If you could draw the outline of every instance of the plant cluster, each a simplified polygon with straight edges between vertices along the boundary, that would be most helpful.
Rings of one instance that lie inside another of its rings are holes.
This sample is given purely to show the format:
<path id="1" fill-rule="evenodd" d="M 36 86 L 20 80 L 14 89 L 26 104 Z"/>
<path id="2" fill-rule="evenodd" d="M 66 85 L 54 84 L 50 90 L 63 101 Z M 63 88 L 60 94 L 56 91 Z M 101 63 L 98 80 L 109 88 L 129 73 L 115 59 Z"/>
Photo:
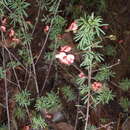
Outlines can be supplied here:
<path id="1" fill-rule="evenodd" d="M 54 92 L 50 92 L 49 94 L 48 92 L 46 96 L 39 97 L 36 101 L 35 108 L 35 113 L 37 113 L 41 111 L 51 112 L 52 111 L 55 109 L 59 109 L 57 108 L 61 107 L 61 103 L 59 98 Z M 14 112 L 14 117 L 17 119 L 22 120 L 26 118 L 26 112 L 27 106 L 28 108 L 31 104 L 33 100 L 31 97 L 30 99 L 31 93 L 26 90 L 27 91 L 22 90 L 24 91 L 20 91 L 22 92 L 15 95 L 15 101 L 16 101 L 18 106 L 16 108 Z M 47 127 L 47 123 L 45 121 L 41 116 L 42 115 L 34 114 L 33 115 L 33 116 L 31 120 L 32 120 L 32 127 L 35 128 L 43 128 Z"/>
<path id="2" fill-rule="evenodd" d="M 62 91 L 64 96 L 67 101 L 67 102 L 72 101 L 76 99 L 76 96 L 74 92 L 71 88 L 70 86 L 65 86 L 60 90 Z"/>
<path id="3" fill-rule="evenodd" d="M 36 104 L 35 106 L 37 110 L 40 110 L 45 109 L 47 111 L 51 111 L 51 110 L 56 108 L 61 104 L 58 96 L 53 92 L 49 93 L 46 94 L 48 95 L 39 98 L 37 99 Z"/>
<path id="4" fill-rule="evenodd" d="M 13 73 L 17 82 L 13 83 L 18 87 L 19 91 L 15 95 L 14 99 L 16 103 L 15 108 L 13 112 L 13 116 L 16 120 L 25 122 L 26 119 L 30 127 L 36 129 L 49 129 L 48 122 L 46 116 L 51 119 L 51 117 L 49 117 L 49 113 L 53 113 L 55 110 L 59 110 L 59 108 L 63 107 L 60 96 L 59 91 L 62 94 L 64 99 L 67 103 L 73 101 L 77 107 L 81 106 L 84 110 L 82 115 L 83 123 L 83 130 L 94 130 L 99 129 L 94 126 L 89 124 L 89 116 L 90 110 L 94 110 L 98 104 L 104 105 L 109 103 L 115 96 L 112 91 L 109 87 L 109 82 L 115 75 L 110 66 L 105 64 L 104 55 L 101 53 L 103 49 L 106 56 L 116 56 L 117 52 L 115 46 L 107 45 L 104 49 L 102 45 L 104 34 L 103 27 L 108 25 L 103 23 L 103 19 L 99 16 L 95 16 L 95 14 L 88 15 L 84 14 L 85 7 L 78 5 L 81 1 L 84 3 L 88 3 L 88 7 L 93 7 L 91 6 L 97 5 L 97 13 L 103 12 L 106 8 L 106 0 L 98 0 L 100 1 L 92 0 L 80 0 L 82 1 L 74 0 L 70 1 L 65 8 L 66 13 L 59 9 L 59 7 L 61 0 L 37 0 L 38 14 L 34 25 L 29 21 L 27 21 L 28 17 L 27 9 L 30 7 L 30 3 L 24 0 L 0 0 L 0 22 L 1 40 L 0 44 L 2 49 L 3 66 L 0 67 L 0 79 L 4 79 L 5 84 L 6 96 L 6 108 L 8 119 L 8 126 L 10 130 L 10 122 L 8 100 L 7 82 L 8 70 L 11 70 Z M 61 80 L 61 72 L 64 76 L 66 72 L 73 77 L 71 81 L 72 81 L 73 87 L 70 85 L 65 85 L 62 83 L 61 89 L 57 84 L 58 90 L 56 87 L 49 92 L 45 91 L 44 96 L 40 90 L 39 84 L 37 78 L 37 66 L 38 61 L 41 57 L 42 54 L 42 60 L 49 66 L 47 71 L 47 75 L 42 89 L 43 90 L 46 84 L 46 80 L 48 80 L 48 76 L 52 68 L 55 67 L 57 77 L 55 82 L 59 82 L 56 80 Z M 44 24 L 43 32 L 46 37 L 39 54 L 34 55 L 32 50 L 31 43 L 35 34 L 36 26 L 39 21 Z M 118 85 L 120 89 L 126 92 L 130 89 L 130 80 L 126 78 L 121 80 Z M 128 112 L 130 106 L 130 102 L 128 98 L 120 98 L 119 103 L 125 112 Z M 21 87 L 21 84 L 25 81 L 20 81 L 18 78 L 16 69 L 21 69 L 21 67 L 23 72 L 25 72 L 24 78 L 29 77 L 27 80 L 27 86 L 26 83 Z M 31 75 L 34 79 L 34 83 L 36 87 L 36 93 L 35 98 L 28 89 L 29 80 L 30 80 Z M 72 43 L 68 43 L 64 38 L 64 34 L 71 34 L 72 39 Z M 73 20 L 68 27 L 68 23 L 67 18 L 70 14 L 74 20 Z M 5 50 L 9 56 L 9 60 L 5 61 Z M 0 129 L 7 130 L 7 125 L 0 126 Z M 111 40 L 116 39 L 116 38 L 113 34 L 108 38 Z M 18 50 L 15 52 L 17 56 L 10 51 L 12 48 Z M 78 71 L 73 71 L 74 68 Z M 46 12 L 42 14 L 41 16 L 41 12 Z M 75 94 L 74 88 L 77 92 Z M 49 44 L 45 44 L 48 42 L 49 40 Z M 66 71 L 62 72 L 62 69 Z M 41 113 L 43 112 L 44 116 Z M 71 70 L 71 74 L 69 73 Z M 22 87 L 25 85 L 26 87 Z"/>

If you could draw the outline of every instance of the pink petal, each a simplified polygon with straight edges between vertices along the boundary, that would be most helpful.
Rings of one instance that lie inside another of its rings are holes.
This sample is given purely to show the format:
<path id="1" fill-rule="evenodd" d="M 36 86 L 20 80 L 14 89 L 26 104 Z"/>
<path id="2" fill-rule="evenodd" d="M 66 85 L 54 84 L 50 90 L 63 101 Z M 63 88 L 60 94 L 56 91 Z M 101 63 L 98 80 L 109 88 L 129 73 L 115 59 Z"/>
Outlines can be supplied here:
<path id="1" fill-rule="evenodd" d="M 81 78 L 85 78 L 86 77 L 84 73 L 82 71 L 78 76 Z"/>
<path id="2" fill-rule="evenodd" d="M 65 56 L 64 59 L 60 59 L 60 61 L 61 63 L 69 65 L 69 64 L 67 60 Z"/>
<path id="3" fill-rule="evenodd" d="M 63 46 L 62 46 L 60 50 L 62 52 L 67 52 L 71 51 L 72 47 L 67 45 Z"/>
<path id="4" fill-rule="evenodd" d="M 55 55 L 56 59 L 57 57 L 61 63 L 69 65 L 73 63 L 74 61 L 74 55 L 70 54 L 66 55 L 66 53 L 64 52 L 60 52 L 60 53 Z"/>
<path id="5" fill-rule="evenodd" d="M 6 32 L 6 27 L 2 25 L 1 27 L 0 25 L 0 29 L 2 32 Z"/>
<path id="6" fill-rule="evenodd" d="M 15 32 L 12 28 L 9 33 L 9 37 L 13 37 L 15 34 Z"/>
<path id="7" fill-rule="evenodd" d="M 74 22 L 76 21 L 72 22 L 70 26 L 68 28 L 69 31 L 76 31 L 78 28 L 78 26 L 76 22 Z"/>
<path id="8" fill-rule="evenodd" d="M 7 24 L 7 18 L 4 18 L 2 21 L 2 23 L 3 25 Z"/>
<path id="9" fill-rule="evenodd" d="M 68 64 L 72 64 L 73 63 L 75 58 L 74 55 L 70 54 L 68 54 L 66 58 L 67 58 Z"/>
<path id="10" fill-rule="evenodd" d="M 12 41 L 18 43 L 20 42 L 20 39 L 16 38 L 12 38 Z"/>
<path id="11" fill-rule="evenodd" d="M 46 27 L 45 25 L 44 32 L 48 32 L 50 27 L 47 25 Z"/>
<path id="12" fill-rule="evenodd" d="M 60 52 L 60 53 L 55 55 L 55 57 L 59 59 L 63 59 L 64 56 L 65 58 L 66 54 L 65 52 Z"/>
<path id="13" fill-rule="evenodd" d="M 94 82 L 92 85 L 92 90 L 95 91 L 99 91 L 101 89 L 102 85 L 102 83 L 98 82 Z"/>

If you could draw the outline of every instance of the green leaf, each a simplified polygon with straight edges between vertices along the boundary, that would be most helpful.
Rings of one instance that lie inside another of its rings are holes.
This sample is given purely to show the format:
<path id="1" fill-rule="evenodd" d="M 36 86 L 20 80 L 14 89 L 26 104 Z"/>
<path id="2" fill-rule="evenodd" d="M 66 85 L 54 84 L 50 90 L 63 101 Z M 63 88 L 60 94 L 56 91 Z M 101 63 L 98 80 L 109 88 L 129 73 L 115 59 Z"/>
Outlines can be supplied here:
<path id="1" fill-rule="evenodd" d="M 49 110 L 52 111 L 50 110 L 57 108 L 60 104 L 61 106 L 61 103 L 58 96 L 53 92 L 49 92 L 51 93 L 47 93 L 47 95 L 43 97 L 43 96 L 38 98 L 36 101 L 36 102 L 35 106 L 36 110 L 40 110 L 45 109 L 49 111 Z"/>
<path id="2" fill-rule="evenodd" d="M 76 95 L 75 95 L 73 90 L 72 90 L 70 86 L 65 86 L 60 90 L 62 91 L 65 98 L 68 102 L 71 101 L 75 100 L 76 99 Z"/>
<path id="3" fill-rule="evenodd" d="M 43 118 L 39 115 L 37 116 L 32 118 L 32 127 L 36 129 L 42 128 L 46 128 L 47 126 L 47 124 Z"/>
<path id="4" fill-rule="evenodd" d="M 124 98 L 122 96 L 119 102 L 119 103 L 125 112 L 128 112 L 128 110 L 130 106 L 130 102 L 128 98 Z"/>
<path id="5" fill-rule="evenodd" d="M 30 92 L 26 90 L 22 90 L 21 92 L 15 95 L 15 99 L 18 104 L 23 107 L 25 106 L 29 106 L 31 102 L 30 97 L 31 93 Z"/>

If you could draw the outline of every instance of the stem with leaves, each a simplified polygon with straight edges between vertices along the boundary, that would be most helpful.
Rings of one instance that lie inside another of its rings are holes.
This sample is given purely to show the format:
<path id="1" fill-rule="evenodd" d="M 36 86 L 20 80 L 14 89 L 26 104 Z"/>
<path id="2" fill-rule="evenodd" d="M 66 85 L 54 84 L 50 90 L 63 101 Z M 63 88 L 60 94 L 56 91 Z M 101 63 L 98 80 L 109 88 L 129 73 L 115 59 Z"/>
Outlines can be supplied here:
<path id="1" fill-rule="evenodd" d="M 86 113 L 85 121 L 85 125 L 84 130 L 87 130 L 89 117 L 89 112 L 91 104 L 90 102 L 91 94 L 91 89 L 92 80 L 91 82 L 92 77 L 92 73 L 93 65 L 95 62 L 101 62 L 102 60 L 102 59 L 101 55 L 93 51 L 94 48 L 97 48 L 102 47 L 98 44 L 101 42 L 101 34 L 105 34 L 104 33 L 100 28 L 102 25 L 103 27 L 102 20 L 100 17 L 94 17 L 94 16 L 93 12 L 92 15 L 87 17 L 81 18 L 77 20 L 78 26 L 79 28 L 76 34 L 75 35 L 75 41 L 79 43 L 77 47 L 77 48 L 84 53 L 82 54 L 83 60 L 81 64 L 80 63 L 80 67 L 82 67 L 86 69 L 88 74 L 87 79 L 87 85 L 83 82 L 80 85 L 82 86 L 83 85 L 87 86 L 87 90 L 86 96 L 87 94 L 85 101 L 86 99 L 85 104 L 87 104 Z M 100 41 L 97 41 L 97 39 L 100 39 Z"/>

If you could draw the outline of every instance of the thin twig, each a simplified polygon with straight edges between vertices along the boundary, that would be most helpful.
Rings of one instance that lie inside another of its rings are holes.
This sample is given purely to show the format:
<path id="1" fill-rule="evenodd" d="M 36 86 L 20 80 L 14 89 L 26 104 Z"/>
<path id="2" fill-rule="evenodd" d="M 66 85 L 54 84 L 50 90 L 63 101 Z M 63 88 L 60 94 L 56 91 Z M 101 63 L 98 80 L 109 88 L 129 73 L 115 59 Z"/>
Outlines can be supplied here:
<path id="1" fill-rule="evenodd" d="M 118 59 L 118 61 L 114 64 L 107 67 L 101 68 L 102 69 L 97 69 L 92 71 L 93 73 L 99 71 L 103 70 L 107 68 L 111 68 L 120 64 L 120 59 Z"/>
<path id="2" fill-rule="evenodd" d="M 77 130 L 78 118 L 79 114 L 78 110 L 79 112 L 79 107 L 78 105 L 77 107 L 77 111 L 75 124 L 74 130 Z M 78 94 L 78 101 L 77 102 L 79 106 L 80 99 L 80 96 Z"/>
<path id="3" fill-rule="evenodd" d="M 17 75 L 15 70 L 13 66 L 13 71 L 18 85 L 17 85 L 19 89 L 20 91 L 21 89 L 21 88 Z M 10 54 L 9 53 L 9 57 L 12 62 L 13 60 Z"/>
<path id="4" fill-rule="evenodd" d="M 86 116 L 85 121 L 86 119 L 85 125 L 84 129 L 85 128 L 84 130 L 87 130 L 89 117 L 90 101 L 90 98 L 91 94 L 89 90 L 88 95 L 87 101 L 88 99 L 87 103 L 87 107 Z M 92 72 L 92 64 L 90 64 L 90 66 L 88 68 L 88 86 L 91 86 L 91 82 Z M 89 51 L 91 51 L 91 48 L 89 48 Z"/>
<path id="5" fill-rule="evenodd" d="M 37 15 L 36 21 L 34 25 L 33 31 L 32 32 L 32 36 L 36 28 L 36 26 L 38 23 L 39 18 L 41 9 L 39 4 L 38 14 Z M 39 3 L 39 2 L 38 1 L 38 3 Z"/>
<path id="6" fill-rule="evenodd" d="M 8 122 L 8 130 L 11 130 L 10 124 L 10 120 L 9 109 L 9 104 L 7 103 L 9 103 L 8 99 L 8 95 L 7 82 L 7 75 L 5 71 L 4 83 L 5 87 L 5 98 L 6 106 L 6 110 Z M 6 49 L 2 48 L 2 52 L 3 62 L 3 68 L 6 69 L 5 60 L 5 50 Z M 2 40 L 4 40 L 4 36 L 2 31 L 1 33 L 2 37 Z"/>
<path id="7" fill-rule="evenodd" d="M 36 65 L 41 55 L 46 44 L 51 30 L 53 23 L 54 19 L 56 16 L 59 6 L 61 2 L 61 0 L 59 0 L 58 4 L 57 5 L 56 9 L 54 13 L 54 17 L 51 21 L 49 30 L 48 31 L 44 42 L 39 54 L 35 63 Z"/>
<path id="8" fill-rule="evenodd" d="M 6 9 L 11 13 L 13 12 L 7 7 L 9 6 L 5 6 L 7 5 L 3 3 L 5 2 L 0 1 L 1 5 L 2 3 Z"/>
<path id="9" fill-rule="evenodd" d="M 0 106 L 4 108 L 6 108 L 6 106 L 4 104 L 0 103 Z"/>
<path id="10" fill-rule="evenodd" d="M 39 95 L 41 95 L 45 87 L 47 80 L 49 76 L 50 72 L 53 62 L 54 59 L 52 58 L 50 63 L 49 66 L 47 74 L 44 81 L 43 86 L 41 90 L 41 94 Z M 53 52 L 53 56 L 55 53 L 56 47 Z M 57 43 L 57 42 L 56 41 L 56 43 Z"/>
<path id="11" fill-rule="evenodd" d="M 10 118 L 9 111 L 9 107 L 8 103 L 9 103 L 8 99 L 8 95 L 7 82 L 7 75 L 5 71 L 4 85 L 5 83 L 5 95 L 6 109 L 8 122 L 8 130 L 11 130 L 10 125 Z M 4 48 L 2 48 L 3 60 L 3 67 L 5 70 L 5 61 L 4 54 L 5 56 L 4 49 Z"/>
<path id="12" fill-rule="evenodd" d="M 36 71 L 34 62 L 32 52 L 32 50 L 29 42 L 27 45 L 30 56 L 32 60 L 33 73 L 36 87 L 36 91 L 39 97 L 39 89 L 37 79 Z M 25 23 L 23 21 L 24 30 L 22 31 L 27 32 L 26 29 Z M 22 19 L 24 20 L 23 16 Z M 29 72 L 29 74 L 30 74 L 30 73 Z"/>
<path id="13" fill-rule="evenodd" d="M 103 125 L 100 127 L 95 130 L 100 130 L 101 128 L 105 128 L 115 123 L 116 122 L 110 122 L 110 123 Z"/>

